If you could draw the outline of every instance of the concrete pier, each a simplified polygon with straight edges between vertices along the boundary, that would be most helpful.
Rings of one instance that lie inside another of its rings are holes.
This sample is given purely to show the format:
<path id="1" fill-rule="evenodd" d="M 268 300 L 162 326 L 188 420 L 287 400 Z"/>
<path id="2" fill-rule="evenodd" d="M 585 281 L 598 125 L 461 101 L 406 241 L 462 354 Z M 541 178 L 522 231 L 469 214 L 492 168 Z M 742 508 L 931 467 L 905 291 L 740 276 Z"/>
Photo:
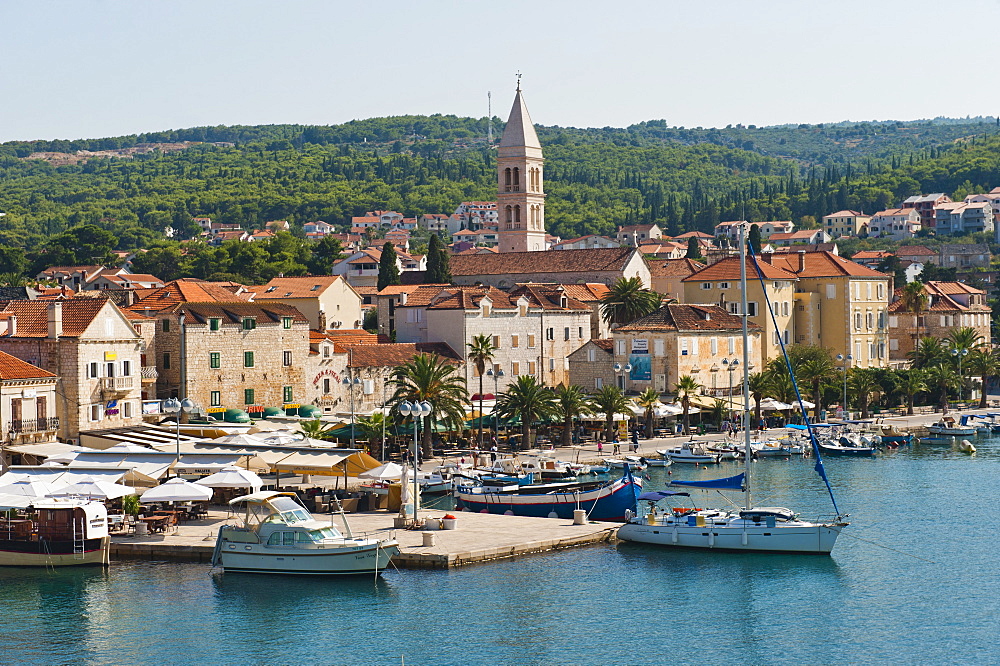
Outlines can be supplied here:
<path id="1" fill-rule="evenodd" d="M 449 568 L 506 559 L 611 541 L 618 524 L 601 522 L 574 525 L 571 520 L 453 512 L 457 519 L 455 530 L 420 530 L 394 529 L 393 524 L 396 513 L 378 512 L 348 514 L 347 519 L 354 536 L 385 537 L 393 534 L 400 545 L 400 554 L 391 561 L 397 568 Z M 210 562 L 219 526 L 227 522 L 227 512 L 212 511 L 208 519 L 179 525 L 175 533 L 138 536 L 113 536 L 110 556 L 114 560 L 136 559 Z M 442 518 L 446 511 L 428 510 L 421 513 L 421 517 Z M 335 514 L 333 524 L 342 532 L 346 532 L 341 517 Z M 424 546 L 425 534 L 433 535 L 434 545 Z M 318 520 L 330 522 L 330 515 L 315 515 Z"/>

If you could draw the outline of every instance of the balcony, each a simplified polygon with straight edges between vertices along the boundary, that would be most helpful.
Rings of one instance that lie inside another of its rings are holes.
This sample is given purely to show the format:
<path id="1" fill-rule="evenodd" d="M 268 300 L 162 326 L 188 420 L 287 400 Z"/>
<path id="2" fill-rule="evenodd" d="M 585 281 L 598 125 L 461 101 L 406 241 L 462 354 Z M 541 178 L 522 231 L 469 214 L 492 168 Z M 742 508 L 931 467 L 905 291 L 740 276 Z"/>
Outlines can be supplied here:
<path id="1" fill-rule="evenodd" d="M 102 392 L 109 393 L 126 393 L 132 390 L 134 386 L 134 378 L 130 376 L 126 377 L 105 377 L 100 379 L 100 388 Z"/>
<path id="2" fill-rule="evenodd" d="M 145 383 L 146 382 L 155 382 L 158 378 L 158 372 L 156 366 L 144 366 L 146 367 L 141 367 L 140 371 L 141 381 Z"/>
<path id="3" fill-rule="evenodd" d="M 59 427 L 59 417 L 40 417 L 42 418 L 26 419 L 11 421 L 8 427 L 8 431 L 13 434 L 27 434 L 57 431 Z"/>

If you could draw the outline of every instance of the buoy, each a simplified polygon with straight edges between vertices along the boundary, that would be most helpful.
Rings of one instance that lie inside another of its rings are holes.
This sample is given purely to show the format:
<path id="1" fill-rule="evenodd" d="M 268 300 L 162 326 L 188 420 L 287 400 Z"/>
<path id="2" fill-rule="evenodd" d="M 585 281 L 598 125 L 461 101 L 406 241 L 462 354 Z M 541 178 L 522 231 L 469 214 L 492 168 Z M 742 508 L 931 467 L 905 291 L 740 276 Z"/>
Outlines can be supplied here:
<path id="1" fill-rule="evenodd" d="M 668 475 L 672 475 L 672 471 L 670 470 L 667 471 Z"/>

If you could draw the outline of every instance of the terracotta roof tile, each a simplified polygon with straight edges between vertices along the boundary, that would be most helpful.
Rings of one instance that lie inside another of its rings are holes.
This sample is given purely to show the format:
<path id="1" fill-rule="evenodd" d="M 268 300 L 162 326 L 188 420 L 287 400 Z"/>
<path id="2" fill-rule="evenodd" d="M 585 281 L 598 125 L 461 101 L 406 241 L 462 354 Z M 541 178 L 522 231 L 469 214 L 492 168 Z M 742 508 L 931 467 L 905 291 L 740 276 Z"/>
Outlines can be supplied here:
<path id="1" fill-rule="evenodd" d="M 255 292 L 255 300 L 268 299 L 295 298 L 312 298 L 316 297 L 336 282 L 343 279 L 343 276 L 323 275 L 321 276 L 304 276 L 276 277 L 264 285 L 248 287 L 248 291 Z"/>
<path id="2" fill-rule="evenodd" d="M 167 310 L 180 303 L 203 302 L 231 302 L 235 300 L 249 301 L 251 295 L 248 291 L 244 294 L 233 293 L 241 290 L 242 286 L 235 283 L 213 283 L 190 278 L 186 278 L 173 281 L 160 288 L 149 291 L 141 299 L 131 306 L 132 310 L 142 311 L 148 308 L 153 311 Z"/>
<path id="3" fill-rule="evenodd" d="M 48 301 L 32 301 L 16 300 L 6 302 L 1 312 L 16 315 L 16 337 L 48 337 Z M 61 301 L 63 322 L 62 329 L 62 337 L 79 337 L 108 302 L 107 299 L 89 298 Z"/>
<path id="4" fill-rule="evenodd" d="M 686 277 L 705 268 L 705 264 L 699 262 L 688 258 L 674 259 L 650 261 L 649 269 L 652 277 Z"/>
<path id="5" fill-rule="evenodd" d="M 896 251 L 896 255 L 917 256 L 937 256 L 939 253 L 924 246 L 918 246 L 901 246 Z"/>
<path id="6" fill-rule="evenodd" d="M 603 350 L 611 353 L 613 350 L 613 345 L 614 341 L 610 338 L 602 339 L 593 339 L 590 341 Z"/>
<path id="7" fill-rule="evenodd" d="M 620 331 L 661 331 L 668 330 L 685 331 L 720 330 L 735 331 L 742 330 L 742 322 L 740 317 L 729 313 L 720 306 L 683 304 L 672 303 L 664 306 L 652 313 L 616 329 Z M 756 324 L 750 323 L 749 330 L 760 329 Z"/>
<path id="8" fill-rule="evenodd" d="M 712 239 L 715 237 L 704 232 L 696 231 L 690 231 L 674 237 L 673 238 L 681 239 L 685 239 L 693 236 L 700 239 Z"/>
<path id="9" fill-rule="evenodd" d="M 684 282 L 693 281 L 728 280 L 740 280 L 739 257 L 731 257 L 721 260 L 683 279 Z M 751 259 L 746 257 L 746 272 L 748 280 L 758 279 L 761 274 L 765 279 L 780 280 L 797 280 L 795 274 L 759 259 L 760 273 L 755 270 Z"/>
<path id="10" fill-rule="evenodd" d="M 9 354 L 0 351 L 0 380 L 6 381 L 11 380 L 33 379 L 46 378 L 56 378 L 55 374 L 35 366 Z"/>
<path id="11" fill-rule="evenodd" d="M 395 367 L 409 362 L 417 355 L 423 353 L 432 354 L 455 364 L 461 363 L 463 359 L 446 343 L 436 342 L 425 343 L 358 344 L 344 345 L 345 349 L 349 355 L 349 367 Z"/>
<path id="12" fill-rule="evenodd" d="M 544 273 L 614 271 L 623 269 L 636 249 L 624 247 L 622 248 L 598 248 L 537 252 L 516 252 L 492 254 L 462 255 L 453 255 L 449 261 L 453 276 L 494 275 L 529 273 Z"/>
<path id="13" fill-rule="evenodd" d="M 175 312 L 191 315 L 196 323 L 207 323 L 209 318 L 221 318 L 223 325 L 229 324 L 240 325 L 244 318 L 254 318 L 258 324 L 280 323 L 283 317 L 291 317 L 294 322 L 309 324 L 308 320 L 293 306 L 277 303 L 219 302 L 210 303 L 191 303 L 177 304 Z"/>
<path id="14" fill-rule="evenodd" d="M 857 277 L 884 278 L 890 277 L 885 274 L 828 252 L 807 252 L 805 253 L 792 253 L 772 256 L 771 260 L 774 266 L 782 268 L 803 278 L 852 276 Z M 804 262 L 804 266 L 802 270 L 797 269 L 800 256 Z"/>

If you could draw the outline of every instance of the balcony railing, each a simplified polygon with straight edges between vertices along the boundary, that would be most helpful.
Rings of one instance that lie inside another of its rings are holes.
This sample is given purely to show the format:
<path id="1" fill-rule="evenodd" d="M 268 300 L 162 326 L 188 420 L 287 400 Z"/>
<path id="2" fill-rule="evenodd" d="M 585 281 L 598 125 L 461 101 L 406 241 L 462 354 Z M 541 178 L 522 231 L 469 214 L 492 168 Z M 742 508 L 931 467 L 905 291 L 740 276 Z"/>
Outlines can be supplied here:
<path id="1" fill-rule="evenodd" d="M 142 381 L 156 381 L 158 377 L 158 372 L 156 366 L 145 366 L 141 367 L 140 374 Z"/>
<path id="2" fill-rule="evenodd" d="M 100 379 L 100 390 L 112 392 L 122 392 L 131 390 L 134 385 L 134 378 L 130 376 L 126 377 L 105 377 Z"/>
<path id="3" fill-rule="evenodd" d="M 12 433 L 23 434 L 28 434 L 41 432 L 54 431 L 58 430 L 59 426 L 59 417 L 42 417 L 40 418 L 16 420 L 10 422 L 8 430 Z"/>

